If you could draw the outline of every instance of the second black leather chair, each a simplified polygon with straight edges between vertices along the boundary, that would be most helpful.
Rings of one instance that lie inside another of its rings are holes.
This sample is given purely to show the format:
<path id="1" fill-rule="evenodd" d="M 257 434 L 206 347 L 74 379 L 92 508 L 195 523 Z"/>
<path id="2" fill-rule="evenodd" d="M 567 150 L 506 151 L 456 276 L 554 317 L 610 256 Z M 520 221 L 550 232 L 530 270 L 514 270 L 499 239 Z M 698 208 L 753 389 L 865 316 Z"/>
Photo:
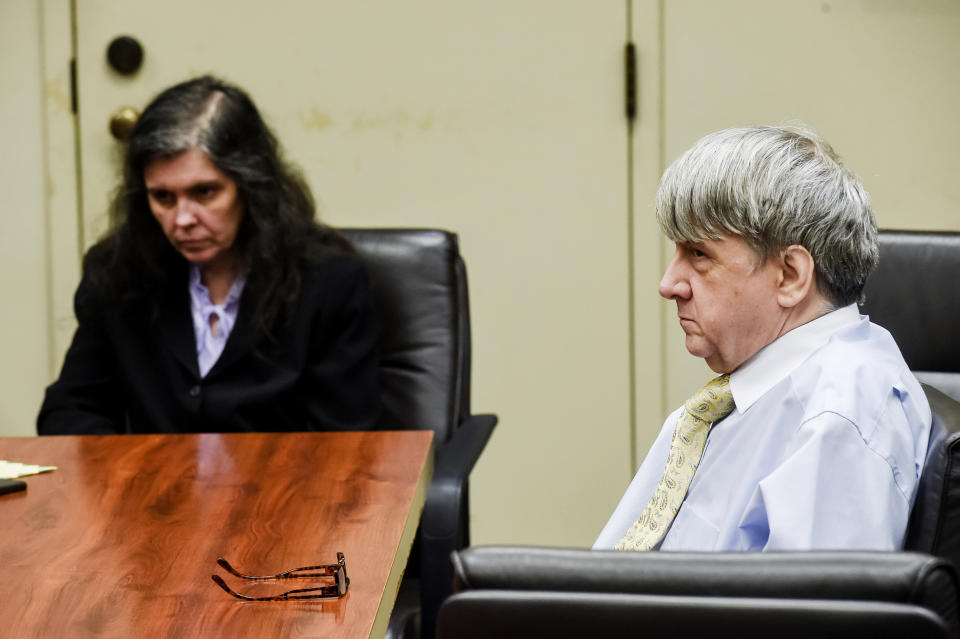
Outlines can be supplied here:
<path id="1" fill-rule="evenodd" d="M 412 638 L 421 635 L 431 638 L 438 605 L 451 593 L 452 568 L 448 560 L 451 552 L 469 545 L 468 479 L 497 422 L 496 415 L 470 415 L 471 334 L 466 270 L 455 233 L 432 229 L 341 229 L 365 262 L 371 278 L 382 327 L 380 380 L 384 410 L 380 426 L 387 429 L 432 429 L 435 434 L 434 476 L 428 491 L 421 522 L 387 636 Z"/>

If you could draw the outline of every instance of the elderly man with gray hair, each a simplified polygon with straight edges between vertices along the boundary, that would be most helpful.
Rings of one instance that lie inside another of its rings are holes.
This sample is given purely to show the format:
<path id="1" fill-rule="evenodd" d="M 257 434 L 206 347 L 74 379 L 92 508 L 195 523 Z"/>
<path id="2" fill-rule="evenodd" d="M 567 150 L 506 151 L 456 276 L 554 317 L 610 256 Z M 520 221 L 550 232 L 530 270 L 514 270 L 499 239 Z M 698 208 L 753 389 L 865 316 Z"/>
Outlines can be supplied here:
<path id="1" fill-rule="evenodd" d="M 900 549 L 927 447 L 932 415 L 924 395 L 889 333 L 859 314 L 856 303 L 878 258 L 877 229 L 867 193 L 855 175 L 842 164 L 830 146 L 809 130 L 789 126 L 727 129 L 704 137 L 671 165 L 662 177 L 655 208 L 659 225 L 677 247 L 658 288 L 662 297 L 674 301 L 688 351 L 720 374 L 670 416 L 593 548 L 628 550 L 717 550 Z"/>

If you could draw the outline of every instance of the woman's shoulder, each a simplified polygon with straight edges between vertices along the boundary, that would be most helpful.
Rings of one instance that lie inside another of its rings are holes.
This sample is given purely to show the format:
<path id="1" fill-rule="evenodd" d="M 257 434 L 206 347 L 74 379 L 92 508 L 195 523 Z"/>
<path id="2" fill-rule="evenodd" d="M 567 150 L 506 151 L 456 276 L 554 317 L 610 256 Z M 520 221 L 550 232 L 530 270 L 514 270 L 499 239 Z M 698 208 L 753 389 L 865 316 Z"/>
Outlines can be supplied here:
<path id="1" fill-rule="evenodd" d="M 330 286 L 333 282 L 351 285 L 368 280 L 367 268 L 362 258 L 354 252 L 335 250 L 311 255 L 301 262 L 301 274 L 304 281 L 316 285 Z"/>
<path id="2" fill-rule="evenodd" d="M 119 270 L 116 266 L 116 247 L 112 237 L 108 237 L 99 241 L 88 249 L 85 253 L 82 260 L 82 277 L 77 292 L 76 301 L 102 304 L 108 301 L 114 291 Z"/>
<path id="3" fill-rule="evenodd" d="M 84 273 L 102 271 L 110 269 L 117 257 L 117 245 L 115 237 L 111 235 L 101 239 L 89 248 L 84 255 L 83 260 L 83 267 Z"/>
<path id="4" fill-rule="evenodd" d="M 338 236 L 336 241 L 332 241 L 328 238 L 324 238 L 317 242 L 307 251 L 301 262 L 301 269 L 304 274 L 310 274 L 318 276 L 343 275 L 350 273 L 365 272 L 365 265 L 363 259 L 349 242 Z"/>
<path id="5" fill-rule="evenodd" d="M 147 300 L 154 300 L 176 282 L 185 281 L 186 263 L 181 260 L 169 260 L 164 256 L 151 260 L 123 246 L 116 235 L 109 235 L 100 240 L 87 250 L 83 258 L 82 278 L 78 293 L 84 293 L 84 298 L 121 307 Z"/>
<path id="6" fill-rule="evenodd" d="M 366 264 L 360 256 L 353 251 L 335 250 L 312 256 L 301 262 L 301 278 L 300 297 L 310 305 L 337 306 L 372 305 L 373 288 Z"/>

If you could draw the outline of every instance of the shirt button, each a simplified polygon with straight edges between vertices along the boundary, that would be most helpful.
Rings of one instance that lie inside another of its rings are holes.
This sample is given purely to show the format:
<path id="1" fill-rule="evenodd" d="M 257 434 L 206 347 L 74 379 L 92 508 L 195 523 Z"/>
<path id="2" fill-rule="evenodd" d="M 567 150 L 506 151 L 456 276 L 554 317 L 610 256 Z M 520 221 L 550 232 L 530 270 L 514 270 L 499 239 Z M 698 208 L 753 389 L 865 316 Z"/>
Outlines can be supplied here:
<path id="1" fill-rule="evenodd" d="M 189 389 L 189 395 L 192 397 L 198 397 L 201 393 L 201 388 L 198 384 Z"/>

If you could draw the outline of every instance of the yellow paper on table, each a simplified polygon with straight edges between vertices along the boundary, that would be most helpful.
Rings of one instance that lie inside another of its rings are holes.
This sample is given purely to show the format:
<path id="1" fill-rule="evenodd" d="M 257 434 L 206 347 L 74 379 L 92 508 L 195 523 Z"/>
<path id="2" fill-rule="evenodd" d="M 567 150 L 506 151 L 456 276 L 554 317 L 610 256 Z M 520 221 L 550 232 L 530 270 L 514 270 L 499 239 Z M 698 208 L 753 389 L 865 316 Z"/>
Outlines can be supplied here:
<path id="1" fill-rule="evenodd" d="M 56 466 L 47 466 L 31 465 L 8 461 L 4 460 L 0 460 L 0 479 L 12 479 L 56 470 Z"/>

